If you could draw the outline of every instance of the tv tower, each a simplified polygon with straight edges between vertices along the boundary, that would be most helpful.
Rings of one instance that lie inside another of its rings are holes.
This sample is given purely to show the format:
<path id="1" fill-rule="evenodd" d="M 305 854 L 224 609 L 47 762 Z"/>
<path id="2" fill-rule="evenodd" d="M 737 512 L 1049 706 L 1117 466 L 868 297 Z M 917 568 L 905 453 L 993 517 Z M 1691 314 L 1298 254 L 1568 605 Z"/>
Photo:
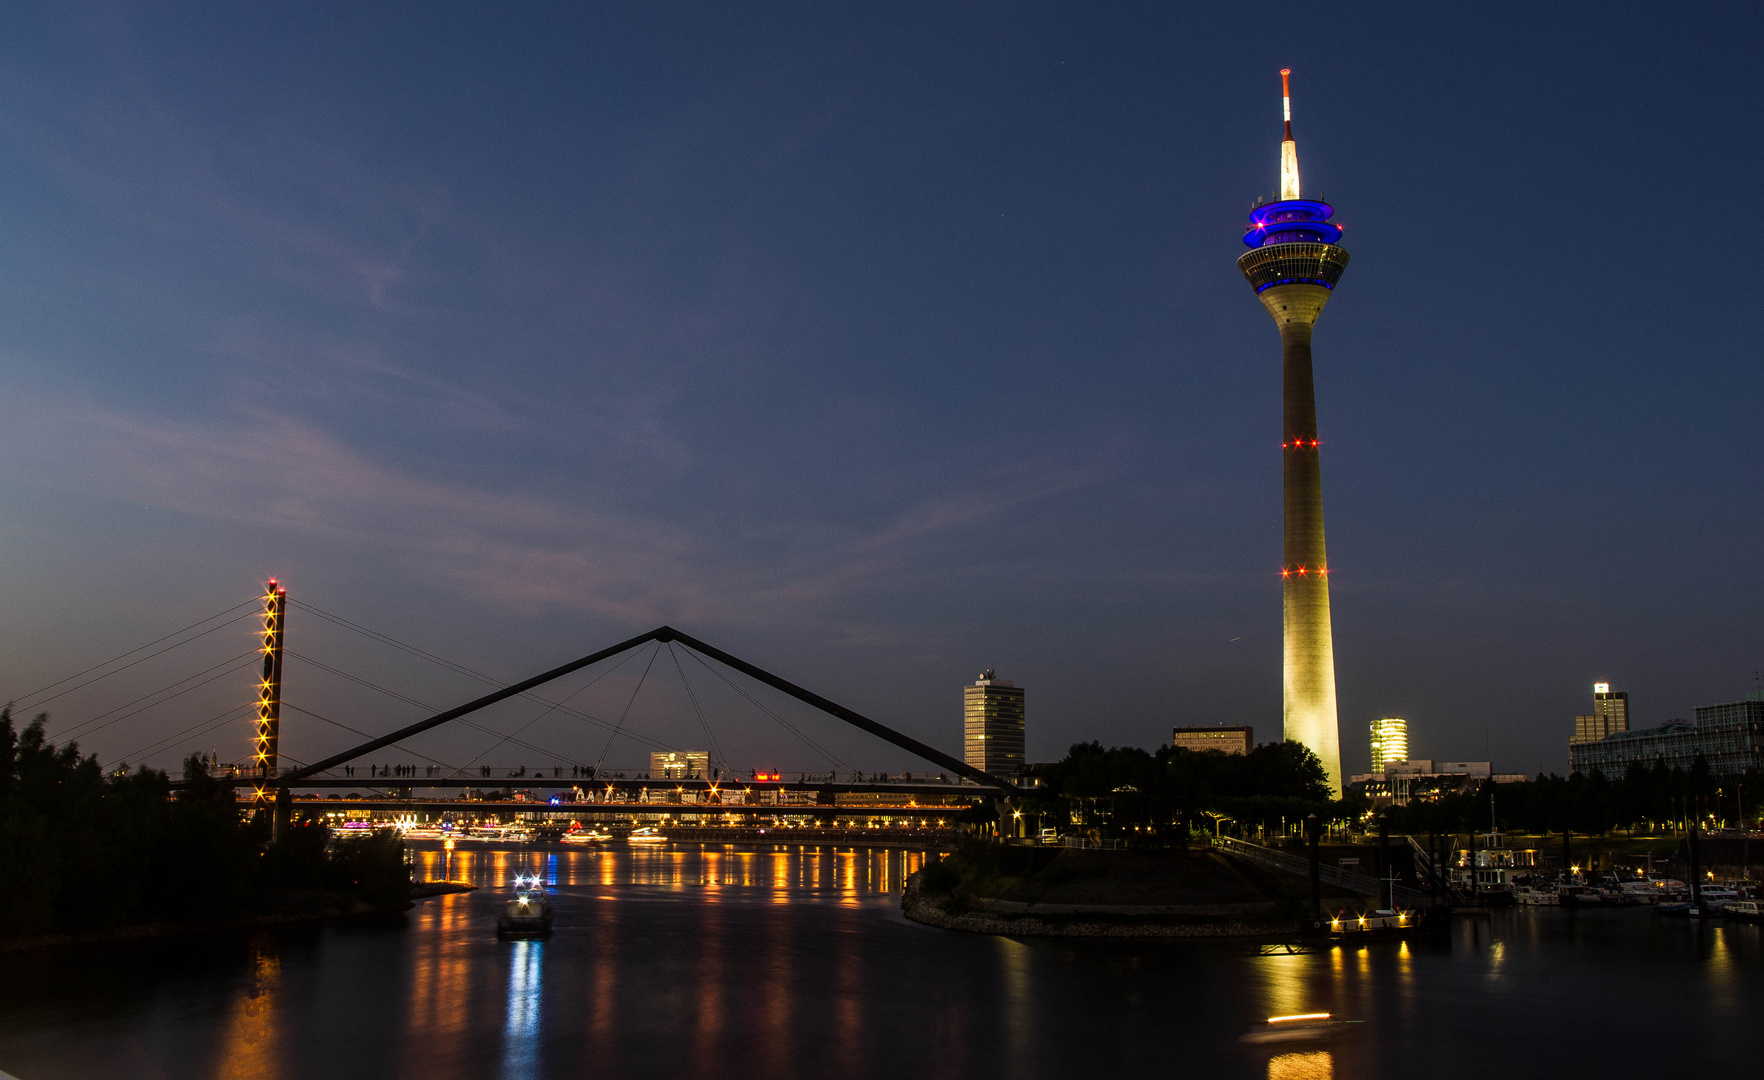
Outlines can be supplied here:
<path id="1" fill-rule="evenodd" d="M 1343 229 L 1329 222 L 1334 208 L 1323 202 L 1301 198 L 1296 146 L 1291 129 L 1290 69 L 1281 69 L 1285 134 L 1281 145 L 1280 200 L 1254 206 L 1244 244 L 1251 249 L 1236 261 L 1280 331 L 1282 345 L 1284 553 L 1282 571 L 1284 602 L 1284 738 L 1305 744 L 1320 758 L 1335 794 L 1342 790 L 1336 694 L 1311 343 L 1314 325 L 1350 259 L 1338 243 Z"/>

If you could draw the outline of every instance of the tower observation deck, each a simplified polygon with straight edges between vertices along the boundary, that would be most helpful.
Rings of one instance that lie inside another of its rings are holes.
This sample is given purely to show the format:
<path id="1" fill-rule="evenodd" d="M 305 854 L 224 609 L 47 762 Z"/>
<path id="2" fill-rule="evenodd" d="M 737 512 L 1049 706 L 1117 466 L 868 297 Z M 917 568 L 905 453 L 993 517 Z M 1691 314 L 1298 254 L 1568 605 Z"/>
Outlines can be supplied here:
<path id="1" fill-rule="evenodd" d="M 1327 203 L 1301 198 L 1296 147 L 1292 134 L 1288 69 L 1282 69 L 1284 120 L 1280 200 L 1255 206 L 1243 243 L 1251 249 L 1236 261 L 1239 268 L 1278 327 L 1282 344 L 1283 428 L 1283 554 L 1284 640 L 1283 695 L 1284 738 L 1305 744 L 1321 759 L 1333 792 L 1341 793 L 1342 779 L 1320 467 L 1311 344 L 1314 325 L 1349 262 L 1349 254 L 1338 245 L 1343 229 L 1330 221 L 1334 211 Z"/>

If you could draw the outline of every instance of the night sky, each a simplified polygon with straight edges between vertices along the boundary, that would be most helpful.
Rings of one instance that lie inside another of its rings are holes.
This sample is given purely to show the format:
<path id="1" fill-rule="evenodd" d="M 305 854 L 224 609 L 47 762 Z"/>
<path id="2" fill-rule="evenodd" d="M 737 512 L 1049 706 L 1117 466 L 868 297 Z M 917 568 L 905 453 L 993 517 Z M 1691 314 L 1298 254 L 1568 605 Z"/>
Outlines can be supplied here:
<path id="1" fill-rule="evenodd" d="M 1234 267 L 1248 205 L 1277 187 L 1280 66 L 1291 66 L 1304 194 L 1329 196 L 1353 259 L 1315 340 L 1344 767 L 1364 771 L 1370 718 L 1409 717 L 1413 755 L 1565 771 L 1567 737 L 1597 678 L 1631 692 L 1633 722 L 1649 726 L 1755 690 L 1764 582 L 1760 348 L 1750 232 L 1760 193 L 1758 6 L 1253 5 L 689 5 L 183 4 L 44 7 L 12 17 L 0 44 L 0 695 L 18 697 L 249 597 L 273 574 L 300 600 L 506 680 L 525 676 L 666 621 L 958 754 L 961 685 L 987 666 L 1028 687 L 1030 759 L 1054 759 L 1075 739 L 1158 746 L 1174 724 L 1246 723 L 1273 739 L 1280 725 L 1280 393 L 1278 333 Z M 319 660 L 439 709 L 477 690 L 297 609 L 289 624 L 288 701 L 375 734 L 424 712 L 316 668 Z M 800 712 L 786 715 L 830 751 L 824 758 L 685 661 L 731 766 L 908 768 L 911 759 Z M 52 735 L 251 648 L 249 619 L 44 707 Z M 252 696 L 241 673 L 85 736 L 106 763 Z M 704 742 L 666 652 L 626 721 L 672 746 Z M 519 737 L 568 759 L 636 765 L 644 747 L 551 715 Z M 303 761 L 356 741 L 343 729 L 286 715 L 284 750 Z M 616 721 L 641 658 L 572 701 Z M 456 730 L 422 745 L 450 763 L 484 751 L 485 733 Z M 245 756 L 250 725 L 240 720 L 194 737 L 226 758 Z M 534 718 L 531 705 L 483 719 L 506 732 Z"/>

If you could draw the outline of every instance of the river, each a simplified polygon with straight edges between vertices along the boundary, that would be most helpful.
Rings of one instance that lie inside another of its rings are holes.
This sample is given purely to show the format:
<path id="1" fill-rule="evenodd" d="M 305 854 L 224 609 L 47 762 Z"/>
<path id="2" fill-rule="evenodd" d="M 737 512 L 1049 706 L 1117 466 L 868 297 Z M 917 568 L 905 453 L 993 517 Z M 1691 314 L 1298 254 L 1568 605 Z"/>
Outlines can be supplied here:
<path id="1" fill-rule="evenodd" d="M 1662 919 L 1645 908 L 1600 912 L 1514 909 L 1430 939 L 1266 956 L 1250 942 L 999 938 L 936 931 L 904 920 L 897 907 L 901 882 L 926 856 L 906 850 L 670 846 L 647 849 L 419 851 L 421 874 L 469 879 L 492 888 L 420 901 L 405 917 L 0 955 L 0 1069 L 24 1080 L 59 1078 L 322 1078 L 326 1080 L 770 1077 L 1133 1077 L 1378 1078 L 1751 1073 L 1764 1047 L 1764 944 L 1759 926 Z M 493 923 L 516 870 L 543 874 L 553 883 L 557 928 L 545 941 L 497 941 Z M 1341 1042 L 1281 1051 L 1243 1046 L 1238 1037 L 1270 1015 L 1317 1011 L 1361 1022 Z"/>

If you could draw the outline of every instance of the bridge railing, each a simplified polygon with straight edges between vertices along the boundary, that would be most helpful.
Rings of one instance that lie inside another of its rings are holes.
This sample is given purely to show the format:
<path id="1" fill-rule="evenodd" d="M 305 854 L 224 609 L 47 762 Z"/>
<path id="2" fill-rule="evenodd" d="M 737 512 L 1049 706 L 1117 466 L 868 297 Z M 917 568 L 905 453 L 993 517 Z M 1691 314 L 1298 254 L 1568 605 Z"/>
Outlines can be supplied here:
<path id="1" fill-rule="evenodd" d="M 1389 885 L 1363 873 L 1324 863 L 1319 865 L 1319 876 L 1324 883 L 1382 901 L 1389 893 L 1394 893 L 1394 901 L 1401 905 L 1418 904 L 1425 895 L 1419 891 L 1400 885 Z M 1309 877 L 1309 858 L 1225 836 L 1213 837 L 1214 847 L 1266 867 Z"/>

